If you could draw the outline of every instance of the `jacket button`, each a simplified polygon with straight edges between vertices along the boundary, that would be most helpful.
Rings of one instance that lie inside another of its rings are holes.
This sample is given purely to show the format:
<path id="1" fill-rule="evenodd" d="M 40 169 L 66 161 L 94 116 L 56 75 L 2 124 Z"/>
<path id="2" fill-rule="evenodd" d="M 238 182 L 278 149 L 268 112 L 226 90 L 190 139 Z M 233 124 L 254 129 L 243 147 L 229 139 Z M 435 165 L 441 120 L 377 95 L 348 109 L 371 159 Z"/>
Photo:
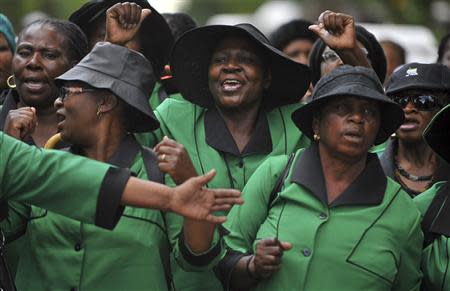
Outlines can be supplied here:
<path id="1" fill-rule="evenodd" d="M 303 254 L 305 257 L 309 257 L 311 254 L 311 252 L 309 248 L 304 248 L 303 250 Z"/>
<path id="2" fill-rule="evenodd" d="M 81 243 L 79 242 L 77 242 L 74 247 L 75 251 L 77 251 L 77 252 L 81 250 L 82 248 Z"/>
<path id="3" fill-rule="evenodd" d="M 74 287 L 73 287 L 69 290 L 72 291 L 76 291 L 78 290 Z"/>
<path id="4" fill-rule="evenodd" d="M 241 159 L 238 164 L 239 169 L 240 168 L 243 168 L 244 164 L 244 163 Z"/>
<path id="5" fill-rule="evenodd" d="M 322 220 L 328 219 L 326 218 L 328 217 L 326 213 L 320 213 L 319 218 Z"/>

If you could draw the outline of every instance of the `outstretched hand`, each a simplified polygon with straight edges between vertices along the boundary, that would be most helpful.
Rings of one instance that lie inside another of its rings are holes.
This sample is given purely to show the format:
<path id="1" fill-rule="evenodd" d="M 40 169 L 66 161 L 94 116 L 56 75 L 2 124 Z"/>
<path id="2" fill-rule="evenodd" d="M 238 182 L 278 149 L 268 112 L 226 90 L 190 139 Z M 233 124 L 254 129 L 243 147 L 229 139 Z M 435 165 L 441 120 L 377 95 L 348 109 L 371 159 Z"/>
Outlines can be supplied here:
<path id="1" fill-rule="evenodd" d="M 321 13 L 318 19 L 318 23 L 310 26 L 309 29 L 318 35 L 325 43 L 329 47 L 334 50 L 345 49 L 353 49 L 356 45 L 356 35 L 354 18 L 350 15 L 345 14 L 341 13 L 336 13 L 327 9 L 325 12 Z"/>
<path id="2" fill-rule="evenodd" d="M 125 45 L 135 37 L 144 19 L 151 13 L 151 9 L 143 9 L 136 3 L 125 2 L 123 3 L 118 3 L 111 7 L 106 12 L 106 30 L 105 41 L 120 45 Z"/>
<path id="3" fill-rule="evenodd" d="M 219 224 L 226 221 L 226 216 L 215 216 L 213 213 L 217 211 L 227 211 L 235 204 L 242 204 L 243 200 L 240 196 L 240 191 L 229 189 L 209 189 L 202 187 L 214 178 L 216 172 L 213 170 L 202 176 L 191 178 L 174 189 L 174 194 L 170 202 L 169 209 L 170 210 L 185 217 L 197 220 L 205 220 L 215 224 Z"/>

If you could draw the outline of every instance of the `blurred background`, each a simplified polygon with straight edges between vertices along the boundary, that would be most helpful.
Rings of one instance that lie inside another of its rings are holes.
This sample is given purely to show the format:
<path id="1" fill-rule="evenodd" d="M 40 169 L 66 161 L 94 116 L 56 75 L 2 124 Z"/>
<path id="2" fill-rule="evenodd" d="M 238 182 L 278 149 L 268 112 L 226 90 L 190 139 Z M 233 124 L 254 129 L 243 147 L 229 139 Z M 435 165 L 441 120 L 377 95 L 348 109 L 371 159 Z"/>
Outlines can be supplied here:
<path id="1" fill-rule="evenodd" d="M 301 18 L 314 21 L 322 11 L 327 9 L 351 14 L 380 40 L 394 40 L 401 44 L 407 51 L 407 60 L 430 62 L 435 61 L 436 47 L 437 41 L 450 30 L 450 0 L 444 0 L 289 0 L 279 0 L 275 1 L 263 0 L 149 0 L 150 4 L 160 12 L 185 12 L 191 15 L 200 25 L 209 24 L 234 24 L 244 22 L 249 22 L 261 29 L 264 33 L 268 34 L 280 25 L 295 18 Z M 87 1 L 83 0 L 0 0 L 0 11 L 8 16 L 13 23 L 17 32 L 26 24 L 40 17 L 53 17 L 67 19 L 69 15 Z"/>

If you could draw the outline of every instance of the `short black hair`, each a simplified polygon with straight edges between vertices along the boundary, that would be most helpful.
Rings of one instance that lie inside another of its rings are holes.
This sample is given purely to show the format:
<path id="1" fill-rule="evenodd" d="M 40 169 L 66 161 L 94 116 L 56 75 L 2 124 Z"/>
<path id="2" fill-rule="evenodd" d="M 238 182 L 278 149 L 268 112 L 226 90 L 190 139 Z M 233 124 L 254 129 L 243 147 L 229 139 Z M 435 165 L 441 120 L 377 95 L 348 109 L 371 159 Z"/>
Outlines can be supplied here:
<path id="1" fill-rule="evenodd" d="M 195 20 L 189 15 L 185 13 L 164 13 L 160 15 L 162 15 L 167 23 L 170 29 L 172 34 L 175 41 L 183 34 L 187 31 L 197 27 L 198 26 Z"/>
<path id="2" fill-rule="evenodd" d="M 269 39 L 272 45 L 277 49 L 282 50 L 291 42 L 297 39 L 305 39 L 310 40 L 313 44 L 318 37 L 315 33 L 309 30 L 308 27 L 314 23 L 304 20 L 300 19 L 296 19 L 282 25 L 277 29 L 270 35 Z"/>
<path id="3" fill-rule="evenodd" d="M 437 62 L 440 63 L 442 62 L 443 54 L 444 56 L 445 51 L 450 49 L 450 44 L 447 45 L 447 44 L 450 40 L 450 33 L 447 33 L 441 40 L 439 44 L 438 51 L 438 57 Z"/>
<path id="4" fill-rule="evenodd" d="M 75 24 L 71 22 L 63 20 L 57 19 L 41 19 L 31 23 L 24 28 L 19 35 L 19 40 L 23 33 L 30 27 L 34 25 L 47 25 L 53 28 L 64 38 L 65 52 L 67 59 L 71 62 L 79 62 L 89 52 L 89 48 L 87 39 L 85 35 L 81 29 Z"/>

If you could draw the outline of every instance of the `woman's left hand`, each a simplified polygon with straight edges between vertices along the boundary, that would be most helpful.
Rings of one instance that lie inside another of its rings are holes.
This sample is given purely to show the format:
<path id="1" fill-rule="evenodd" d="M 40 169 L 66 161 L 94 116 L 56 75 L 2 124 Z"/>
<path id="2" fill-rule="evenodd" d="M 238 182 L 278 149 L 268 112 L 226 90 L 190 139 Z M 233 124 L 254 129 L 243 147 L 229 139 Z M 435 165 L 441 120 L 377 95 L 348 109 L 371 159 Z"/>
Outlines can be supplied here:
<path id="1" fill-rule="evenodd" d="M 151 9 L 143 9 L 135 3 L 126 2 L 124 3 L 118 3 L 111 7 L 106 12 L 106 30 L 105 41 L 120 45 L 125 45 L 135 37 L 144 19 L 151 13 Z"/>
<path id="2" fill-rule="evenodd" d="M 178 185 L 184 182 L 189 178 L 198 176 L 198 175 L 186 150 L 183 145 L 165 136 L 161 142 L 153 149 L 158 155 L 158 165 L 161 171 L 169 174 L 177 185 Z"/>

